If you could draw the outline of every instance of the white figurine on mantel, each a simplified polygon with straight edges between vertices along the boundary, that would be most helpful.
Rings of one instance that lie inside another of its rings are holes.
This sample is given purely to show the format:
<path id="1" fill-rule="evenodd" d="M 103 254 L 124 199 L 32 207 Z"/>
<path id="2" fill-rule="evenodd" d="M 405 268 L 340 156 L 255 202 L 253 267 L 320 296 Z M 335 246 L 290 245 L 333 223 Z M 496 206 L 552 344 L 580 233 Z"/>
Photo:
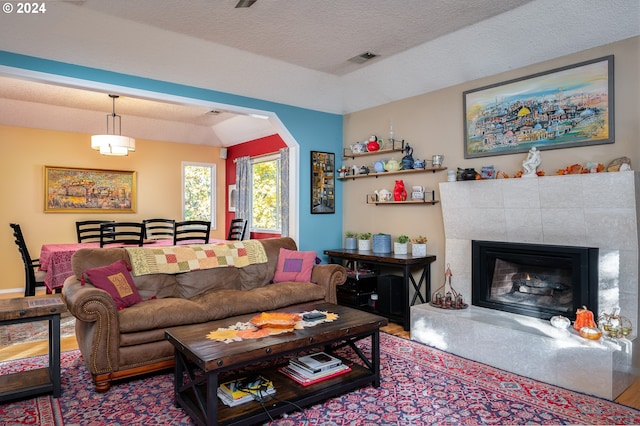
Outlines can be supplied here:
<path id="1" fill-rule="evenodd" d="M 522 177 L 537 177 L 536 170 L 539 165 L 541 161 L 540 157 L 540 153 L 536 147 L 532 147 L 529 151 L 526 160 L 523 161 L 523 166 L 524 172 Z"/>

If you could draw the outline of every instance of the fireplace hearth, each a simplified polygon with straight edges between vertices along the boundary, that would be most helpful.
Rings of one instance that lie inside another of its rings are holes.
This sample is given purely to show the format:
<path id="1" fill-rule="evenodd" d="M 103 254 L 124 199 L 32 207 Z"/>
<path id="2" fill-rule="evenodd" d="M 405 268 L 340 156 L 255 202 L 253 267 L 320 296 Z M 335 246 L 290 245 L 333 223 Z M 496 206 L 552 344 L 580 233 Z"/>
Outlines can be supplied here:
<path id="1" fill-rule="evenodd" d="M 472 245 L 472 303 L 476 306 L 545 319 L 549 319 L 556 314 L 575 320 L 575 311 L 584 305 L 597 312 L 598 292 L 598 248 L 473 240 Z"/>

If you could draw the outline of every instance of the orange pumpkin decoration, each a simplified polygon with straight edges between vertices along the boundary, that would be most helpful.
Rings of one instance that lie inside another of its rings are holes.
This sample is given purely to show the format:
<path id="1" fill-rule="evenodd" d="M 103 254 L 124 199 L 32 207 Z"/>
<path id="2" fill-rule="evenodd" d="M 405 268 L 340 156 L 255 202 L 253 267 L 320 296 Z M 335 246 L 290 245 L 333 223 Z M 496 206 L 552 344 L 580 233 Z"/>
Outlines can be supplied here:
<path id="1" fill-rule="evenodd" d="M 585 305 L 581 308 L 578 308 L 576 312 L 576 319 L 573 326 L 576 331 L 580 331 L 582 327 L 590 327 L 597 328 L 596 324 L 594 320 L 594 316 L 592 312 L 587 309 Z"/>

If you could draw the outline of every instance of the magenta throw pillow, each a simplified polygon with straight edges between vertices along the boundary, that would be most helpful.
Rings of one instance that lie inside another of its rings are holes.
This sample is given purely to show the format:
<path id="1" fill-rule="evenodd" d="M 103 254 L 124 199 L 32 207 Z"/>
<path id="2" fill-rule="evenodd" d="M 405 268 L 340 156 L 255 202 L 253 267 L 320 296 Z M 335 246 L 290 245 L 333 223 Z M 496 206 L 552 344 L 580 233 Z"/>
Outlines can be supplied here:
<path id="1" fill-rule="evenodd" d="M 280 248 L 277 267 L 273 281 L 274 283 L 287 281 L 302 282 L 310 282 L 312 271 L 316 258 L 316 252 L 312 251 L 306 251 L 308 252 L 290 250 L 285 248 Z"/>
<path id="2" fill-rule="evenodd" d="M 84 272 L 83 277 L 86 276 L 89 282 L 96 287 L 105 291 L 111 295 L 118 309 L 123 309 L 143 301 L 134 283 L 130 272 L 130 268 L 124 260 L 119 260 L 111 264 L 106 266 L 89 269 Z"/>

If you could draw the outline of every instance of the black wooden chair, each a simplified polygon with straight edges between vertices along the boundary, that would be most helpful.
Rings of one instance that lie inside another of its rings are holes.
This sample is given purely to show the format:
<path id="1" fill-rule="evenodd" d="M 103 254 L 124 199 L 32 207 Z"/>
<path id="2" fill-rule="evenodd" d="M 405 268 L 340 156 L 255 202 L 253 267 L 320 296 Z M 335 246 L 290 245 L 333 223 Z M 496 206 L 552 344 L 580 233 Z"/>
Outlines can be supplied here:
<path id="1" fill-rule="evenodd" d="M 13 234 L 15 238 L 15 242 L 18 248 L 23 261 L 25 273 L 25 297 L 30 296 L 34 296 L 36 291 L 36 287 L 45 287 L 44 281 L 46 274 L 46 272 L 38 270 L 40 266 L 39 259 L 32 259 L 29 253 L 19 224 L 10 223 L 10 226 L 13 230 Z M 47 288 L 47 293 L 51 293 L 50 292 Z M 56 292 L 60 292 L 59 288 Z"/>
<path id="2" fill-rule="evenodd" d="M 175 220 L 169 219 L 156 218 L 154 219 L 147 219 L 143 220 L 144 227 L 145 231 L 145 239 L 158 240 L 162 239 L 169 240 L 173 240 L 174 232 Z"/>
<path id="3" fill-rule="evenodd" d="M 243 240 L 245 235 L 246 230 L 248 221 L 245 219 L 232 219 L 230 225 L 229 232 L 228 230 L 227 240 Z"/>
<path id="4" fill-rule="evenodd" d="M 180 221 L 175 223 L 174 230 L 173 244 L 177 245 L 181 243 L 193 244 L 202 243 L 208 243 L 209 241 L 210 229 L 211 223 L 207 221 L 189 220 L 185 221 Z"/>
<path id="5" fill-rule="evenodd" d="M 100 225 L 100 247 L 103 247 L 114 244 L 121 245 L 131 245 L 142 246 L 143 244 L 145 232 L 143 223 L 139 222 L 111 222 L 109 223 L 104 223 Z"/>
<path id="6" fill-rule="evenodd" d="M 100 242 L 100 225 L 103 223 L 113 223 L 113 221 L 103 220 L 87 220 L 85 221 L 76 221 L 76 225 L 77 239 L 78 243 L 89 242 Z"/>

